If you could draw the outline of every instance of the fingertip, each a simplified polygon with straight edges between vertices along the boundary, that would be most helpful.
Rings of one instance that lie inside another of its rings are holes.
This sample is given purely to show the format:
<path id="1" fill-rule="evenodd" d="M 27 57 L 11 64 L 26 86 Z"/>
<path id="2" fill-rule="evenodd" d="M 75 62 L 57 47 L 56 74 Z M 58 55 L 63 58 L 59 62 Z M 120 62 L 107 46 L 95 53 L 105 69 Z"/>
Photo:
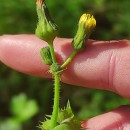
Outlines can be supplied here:
<path id="1" fill-rule="evenodd" d="M 37 76 L 43 77 L 48 77 L 49 75 L 49 74 L 45 72 L 47 72 L 49 67 L 48 66 L 43 64 L 39 53 L 41 48 L 47 45 L 47 44 L 35 36 L 33 35 L 26 35 L 22 34 L 24 35 L 4 35 L 0 37 L 0 58 L 1 62 L 10 67 L 13 69 L 17 70 L 17 71 L 32 75 Z"/>
<path id="2" fill-rule="evenodd" d="M 94 117 L 86 121 L 83 121 L 81 125 L 85 130 L 89 129 L 92 130 L 114 130 L 118 129 L 125 130 L 129 130 L 130 128 L 130 110 L 129 112 L 130 106 L 126 105 L 128 106 L 123 106 L 119 107 L 119 108 L 107 113 Z"/>

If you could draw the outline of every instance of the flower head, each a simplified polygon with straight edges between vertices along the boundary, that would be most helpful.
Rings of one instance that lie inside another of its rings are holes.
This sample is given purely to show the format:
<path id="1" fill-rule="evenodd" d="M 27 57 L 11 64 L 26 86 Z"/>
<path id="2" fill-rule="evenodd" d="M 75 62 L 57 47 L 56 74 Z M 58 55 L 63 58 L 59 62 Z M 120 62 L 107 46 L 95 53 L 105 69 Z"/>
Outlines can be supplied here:
<path id="1" fill-rule="evenodd" d="M 44 1 L 45 0 L 37 0 L 36 3 L 38 18 L 38 22 L 36 30 L 36 34 L 40 39 L 44 40 L 49 43 L 53 43 L 52 42 L 56 36 L 57 34 L 57 26 L 52 19 L 50 15 L 47 7 Z"/>
<path id="2" fill-rule="evenodd" d="M 84 14 L 80 17 L 79 23 L 79 27 L 80 25 L 85 27 L 87 29 L 93 29 L 96 25 L 96 21 L 93 15 L 87 14 L 86 13 Z"/>
<path id="3" fill-rule="evenodd" d="M 79 50 L 83 49 L 86 45 L 86 41 L 90 35 L 92 31 L 95 27 L 96 25 L 96 21 L 94 17 L 92 15 L 88 14 L 84 13 L 86 14 L 83 14 L 80 18 L 78 26 L 78 29 L 76 34 L 72 42 L 73 47 L 75 50 Z"/>

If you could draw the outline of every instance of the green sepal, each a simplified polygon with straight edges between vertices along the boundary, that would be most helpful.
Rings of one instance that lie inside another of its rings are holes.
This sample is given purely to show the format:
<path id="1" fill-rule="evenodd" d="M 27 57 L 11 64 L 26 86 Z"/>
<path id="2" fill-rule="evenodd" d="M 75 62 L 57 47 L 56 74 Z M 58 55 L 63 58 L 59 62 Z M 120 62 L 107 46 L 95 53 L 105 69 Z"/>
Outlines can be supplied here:
<path id="1" fill-rule="evenodd" d="M 45 3 L 45 2 L 42 1 L 44 0 L 37 0 L 37 4 L 36 8 L 37 6 L 38 21 L 37 27 L 35 32 L 36 36 L 37 36 L 41 39 L 45 41 L 49 44 L 52 44 L 54 39 L 57 35 L 58 31 L 58 27 L 57 26 L 52 19 L 49 12 L 47 7 Z"/>
<path id="2" fill-rule="evenodd" d="M 47 45 L 47 47 L 41 49 L 40 53 L 43 61 L 45 64 L 50 65 L 53 63 L 51 55 L 50 49 Z"/>
<path id="3" fill-rule="evenodd" d="M 76 34 L 72 42 L 72 45 L 75 50 L 81 50 L 85 48 L 86 46 L 86 40 L 89 36 L 87 31 L 81 26 L 79 26 Z"/>
<path id="4" fill-rule="evenodd" d="M 62 72 L 62 69 L 60 65 L 56 63 L 53 63 L 50 67 L 50 68 L 49 72 L 53 74 L 58 74 Z"/>

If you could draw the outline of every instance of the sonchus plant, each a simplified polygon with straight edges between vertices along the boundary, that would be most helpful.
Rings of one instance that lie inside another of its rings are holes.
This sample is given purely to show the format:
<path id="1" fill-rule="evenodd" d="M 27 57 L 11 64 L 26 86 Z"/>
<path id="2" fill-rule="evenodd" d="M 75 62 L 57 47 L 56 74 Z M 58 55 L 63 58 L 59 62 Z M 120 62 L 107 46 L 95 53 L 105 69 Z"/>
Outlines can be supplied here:
<path id="1" fill-rule="evenodd" d="M 37 0 L 36 3 L 37 12 L 38 16 L 38 22 L 35 35 L 48 43 L 48 46 L 44 48 L 42 48 L 40 52 L 42 59 L 44 63 L 50 66 L 50 70 L 49 71 L 54 77 L 54 102 L 52 115 L 47 117 L 45 121 L 41 123 L 40 128 L 43 130 L 79 130 L 84 128 L 81 128 L 81 123 L 74 115 L 70 106 L 69 102 L 68 101 L 67 107 L 63 109 L 59 109 L 60 89 L 60 78 L 64 70 L 67 66 L 73 59 L 78 52 L 84 50 L 86 46 L 86 41 L 89 37 L 92 31 L 95 27 L 96 26 L 96 22 L 95 18 L 91 15 L 86 13 L 82 15 L 79 21 L 78 25 L 78 29 L 76 34 L 72 42 L 73 50 L 72 54 L 69 56 L 63 64 L 59 64 L 56 59 L 56 57 L 54 51 L 53 42 L 56 36 L 57 36 L 58 28 L 50 16 L 49 12 L 44 0 Z"/>

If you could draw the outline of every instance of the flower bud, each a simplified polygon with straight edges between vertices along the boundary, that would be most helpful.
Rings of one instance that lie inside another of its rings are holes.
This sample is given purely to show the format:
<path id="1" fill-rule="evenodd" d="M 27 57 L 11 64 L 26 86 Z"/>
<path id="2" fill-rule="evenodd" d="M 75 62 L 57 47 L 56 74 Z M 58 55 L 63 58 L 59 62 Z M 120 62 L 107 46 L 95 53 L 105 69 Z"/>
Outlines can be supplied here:
<path id="1" fill-rule="evenodd" d="M 54 22 L 50 16 L 48 9 L 44 1 L 43 3 L 43 0 L 37 0 L 36 4 L 38 17 L 38 22 L 35 34 L 41 39 L 46 41 L 46 42 L 50 44 L 51 43 L 52 43 L 57 34 L 57 26 Z"/>
<path id="2" fill-rule="evenodd" d="M 44 47 L 46 48 L 42 48 L 40 52 L 42 58 L 44 63 L 48 65 L 51 65 L 53 63 L 52 60 L 51 56 L 50 49 L 49 47 Z"/>
<path id="3" fill-rule="evenodd" d="M 84 48 L 86 44 L 86 40 L 87 40 L 90 34 L 95 27 L 96 25 L 96 21 L 94 17 L 92 15 L 88 14 L 83 14 L 80 19 L 79 22 L 78 26 L 78 30 L 72 42 L 72 46 L 73 46 L 75 50 L 80 50 Z"/>

